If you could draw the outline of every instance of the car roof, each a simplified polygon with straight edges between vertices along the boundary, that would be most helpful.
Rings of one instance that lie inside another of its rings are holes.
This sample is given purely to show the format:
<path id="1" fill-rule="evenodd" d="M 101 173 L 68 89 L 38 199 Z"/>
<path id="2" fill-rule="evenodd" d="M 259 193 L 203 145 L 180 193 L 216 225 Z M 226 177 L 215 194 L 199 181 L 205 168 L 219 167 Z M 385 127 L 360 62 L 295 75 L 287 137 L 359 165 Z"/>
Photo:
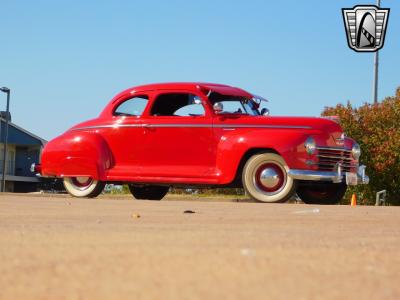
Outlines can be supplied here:
<path id="1" fill-rule="evenodd" d="M 134 89 L 138 91 L 159 90 L 166 89 L 183 89 L 194 90 L 198 89 L 199 85 L 201 87 L 231 87 L 228 85 L 212 83 L 192 82 L 169 82 L 167 83 L 158 83 L 143 85 L 137 86 L 132 89 Z"/>
<path id="2" fill-rule="evenodd" d="M 160 90 L 176 90 L 197 91 L 201 90 L 206 91 L 211 91 L 219 93 L 225 95 L 231 95 L 247 97 L 251 97 L 253 95 L 239 88 L 230 86 L 228 85 L 212 83 L 194 82 L 170 82 L 168 83 L 158 83 L 136 86 L 125 90 L 120 93 L 113 98 L 111 102 L 114 102 L 120 98 L 128 94 L 132 95 L 137 93 L 144 92 Z"/>
<path id="3" fill-rule="evenodd" d="M 253 95 L 239 88 L 226 85 L 213 83 L 193 82 L 171 82 L 167 83 L 158 83 L 136 86 L 125 90 L 116 95 L 103 110 L 100 116 L 105 116 L 110 114 L 115 104 L 119 102 L 144 92 L 159 91 L 178 90 L 198 92 L 200 91 L 204 94 L 207 95 L 209 91 L 215 92 L 224 95 L 238 96 L 252 98 Z"/>

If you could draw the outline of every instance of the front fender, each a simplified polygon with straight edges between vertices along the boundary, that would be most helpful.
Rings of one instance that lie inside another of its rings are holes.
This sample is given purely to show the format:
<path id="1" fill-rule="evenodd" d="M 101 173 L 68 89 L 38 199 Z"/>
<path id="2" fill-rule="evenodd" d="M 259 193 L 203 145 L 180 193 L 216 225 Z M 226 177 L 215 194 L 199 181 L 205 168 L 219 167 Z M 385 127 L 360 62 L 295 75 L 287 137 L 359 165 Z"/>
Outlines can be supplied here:
<path id="1" fill-rule="evenodd" d="M 42 153 L 41 163 L 42 169 L 42 176 L 60 177 L 89 176 L 96 180 L 106 180 L 106 170 L 112 167 L 113 163 L 113 156 L 106 141 L 98 133 L 94 132 L 69 131 L 47 143 Z"/>
<path id="2" fill-rule="evenodd" d="M 253 149 L 270 149 L 282 156 L 290 168 L 297 168 L 301 169 L 305 167 L 306 154 L 304 150 L 304 142 L 310 134 L 315 134 L 315 132 L 301 130 L 288 130 L 284 129 L 280 130 L 274 129 L 255 129 L 253 130 L 239 130 L 226 132 L 221 137 L 217 145 L 216 164 L 219 175 L 219 182 L 222 184 L 227 184 L 233 181 L 242 159 L 246 154 Z"/>

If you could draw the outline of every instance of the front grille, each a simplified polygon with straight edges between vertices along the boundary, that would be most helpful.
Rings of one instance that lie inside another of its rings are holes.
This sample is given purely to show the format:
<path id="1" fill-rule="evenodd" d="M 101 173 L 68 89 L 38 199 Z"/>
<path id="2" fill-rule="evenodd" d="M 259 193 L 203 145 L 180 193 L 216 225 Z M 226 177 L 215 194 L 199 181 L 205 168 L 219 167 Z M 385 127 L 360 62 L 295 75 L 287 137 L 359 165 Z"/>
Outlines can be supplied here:
<path id="1" fill-rule="evenodd" d="M 333 148 L 317 147 L 318 153 L 317 155 L 318 159 L 318 170 L 325 171 L 337 171 L 337 165 L 340 164 L 343 172 L 350 172 L 352 167 L 355 167 L 355 164 L 353 163 L 352 152 L 351 150 L 340 148 Z"/>

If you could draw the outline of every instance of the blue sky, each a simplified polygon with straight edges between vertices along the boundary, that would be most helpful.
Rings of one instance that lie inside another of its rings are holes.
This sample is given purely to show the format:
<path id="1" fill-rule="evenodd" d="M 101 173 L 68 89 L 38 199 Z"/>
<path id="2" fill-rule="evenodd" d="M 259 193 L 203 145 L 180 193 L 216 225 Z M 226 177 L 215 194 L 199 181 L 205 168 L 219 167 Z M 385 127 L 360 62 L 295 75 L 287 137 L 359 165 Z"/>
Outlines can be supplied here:
<path id="1" fill-rule="evenodd" d="M 318 0 L 256 1 L 179 1 L 175 0 L 163 1 L 25 1 L 3 0 L 1 5 L 0 28 L 0 85 L 12 88 L 11 107 L 13 122 L 46 139 L 51 139 L 78 122 L 95 117 L 115 94 L 126 88 L 144 83 L 178 81 L 202 81 L 231 84 L 271 99 L 270 108 L 273 115 L 319 115 L 324 107 L 349 100 L 357 106 L 372 99 L 373 53 L 356 53 L 348 48 L 340 9 L 358 4 L 374 4 L 376 1 L 324 1 Z M 385 47 L 381 50 L 379 98 L 392 95 L 400 84 L 400 1 L 382 0 L 382 6 L 391 8 Z M 5 110 L 5 94 L 0 96 L 1 109 Z"/>

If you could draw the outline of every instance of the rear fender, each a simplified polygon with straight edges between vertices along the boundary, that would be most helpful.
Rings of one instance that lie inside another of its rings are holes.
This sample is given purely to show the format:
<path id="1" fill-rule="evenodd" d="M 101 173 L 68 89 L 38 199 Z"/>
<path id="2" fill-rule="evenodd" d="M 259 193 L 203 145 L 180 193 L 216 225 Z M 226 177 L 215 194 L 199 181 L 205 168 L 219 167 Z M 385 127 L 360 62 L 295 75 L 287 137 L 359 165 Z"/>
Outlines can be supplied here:
<path id="1" fill-rule="evenodd" d="M 64 134 L 47 143 L 43 150 L 41 162 L 43 176 L 67 177 L 82 176 L 89 176 L 96 180 L 106 181 L 106 170 L 112 167 L 114 163 L 112 154 L 107 143 L 98 133 L 93 132 L 69 131 Z"/>
<path id="2" fill-rule="evenodd" d="M 102 176 L 100 175 L 101 171 L 98 167 L 96 163 L 93 159 L 82 157 L 67 157 L 60 162 L 60 167 L 58 172 L 59 177 L 69 177 L 86 176 L 91 177 L 97 180 Z"/>

